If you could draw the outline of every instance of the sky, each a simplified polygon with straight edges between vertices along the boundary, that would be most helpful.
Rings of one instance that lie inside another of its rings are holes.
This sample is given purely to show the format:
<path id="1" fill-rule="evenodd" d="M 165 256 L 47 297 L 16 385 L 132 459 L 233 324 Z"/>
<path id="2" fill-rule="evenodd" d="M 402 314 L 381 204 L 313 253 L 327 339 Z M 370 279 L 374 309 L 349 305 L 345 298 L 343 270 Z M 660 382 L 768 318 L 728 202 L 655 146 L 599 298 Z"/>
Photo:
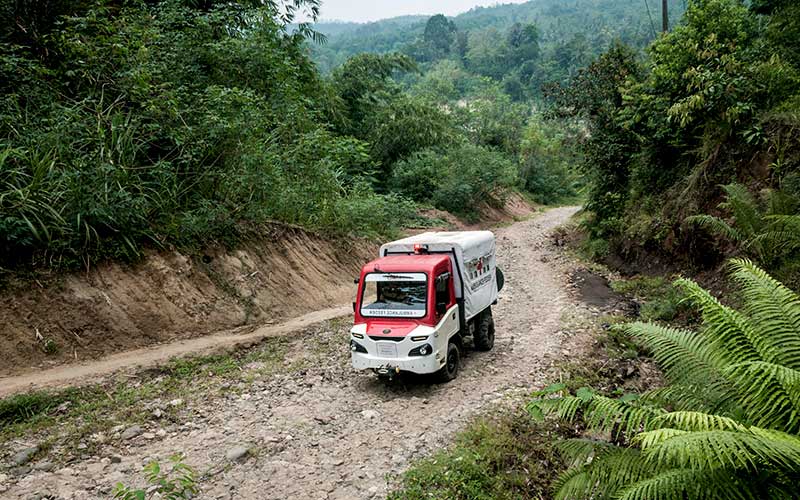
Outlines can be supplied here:
<path id="1" fill-rule="evenodd" d="M 428 15 L 441 13 L 450 16 L 464 12 L 476 6 L 488 6 L 500 3 L 522 3 L 529 0 L 493 0 L 487 1 L 473 0 L 322 0 L 321 20 L 336 20 L 366 22 L 404 15 L 417 14 L 423 14 Z"/>

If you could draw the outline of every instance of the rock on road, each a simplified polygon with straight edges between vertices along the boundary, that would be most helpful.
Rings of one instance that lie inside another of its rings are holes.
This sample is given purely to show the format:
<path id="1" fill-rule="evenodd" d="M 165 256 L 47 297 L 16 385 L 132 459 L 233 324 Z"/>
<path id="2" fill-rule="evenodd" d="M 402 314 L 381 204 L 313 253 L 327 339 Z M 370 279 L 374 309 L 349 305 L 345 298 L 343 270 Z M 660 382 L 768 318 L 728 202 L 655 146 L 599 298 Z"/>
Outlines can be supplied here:
<path id="1" fill-rule="evenodd" d="M 266 381 L 256 381 L 234 393 L 208 398 L 193 409 L 197 418 L 156 434 L 151 432 L 106 446 L 101 453 L 50 471 L 33 471 L 21 478 L 1 495 L 5 498 L 29 498 L 36 492 L 46 492 L 54 498 L 107 498 L 115 482 L 141 485 L 141 466 L 152 458 L 162 459 L 181 451 L 200 474 L 201 499 L 361 499 L 386 497 L 389 485 L 386 479 L 408 468 L 409 462 L 447 444 L 449 438 L 488 405 L 502 400 L 509 394 L 541 387 L 550 361 L 560 354 L 562 314 L 573 305 L 564 284 L 563 273 L 547 240 L 547 234 L 577 211 L 576 206 L 551 209 L 530 219 L 496 230 L 498 241 L 498 262 L 505 272 L 506 283 L 494 312 L 497 328 L 495 348 L 484 354 L 467 349 L 458 379 L 440 386 L 415 377 L 383 384 L 374 374 L 354 372 L 350 367 L 346 339 L 347 323 L 341 322 L 313 333 L 342 347 L 298 374 L 280 374 Z M 305 349 L 299 340 L 295 350 Z"/>

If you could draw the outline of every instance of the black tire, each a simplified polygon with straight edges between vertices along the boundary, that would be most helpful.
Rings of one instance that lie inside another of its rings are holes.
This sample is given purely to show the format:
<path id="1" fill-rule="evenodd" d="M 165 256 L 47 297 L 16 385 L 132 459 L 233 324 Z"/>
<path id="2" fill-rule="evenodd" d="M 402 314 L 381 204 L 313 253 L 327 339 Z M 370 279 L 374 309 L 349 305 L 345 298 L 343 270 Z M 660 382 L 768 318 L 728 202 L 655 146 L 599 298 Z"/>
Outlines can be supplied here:
<path id="1" fill-rule="evenodd" d="M 497 288 L 498 292 L 501 291 L 504 285 L 504 275 L 502 271 L 499 267 L 496 267 L 496 276 Z"/>
<path id="2" fill-rule="evenodd" d="M 457 377 L 460 365 L 460 350 L 456 342 L 451 340 L 448 345 L 446 363 L 437 373 L 437 378 L 439 382 L 444 383 L 450 382 Z"/>
<path id="3" fill-rule="evenodd" d="M 488 351 L 492 349 L 495 341 L 495 327 L 490 307 L 482 313 L 478 319 L 475 331 L 473 337 L 474 344 L 476 349 L 482 351 Z"/>

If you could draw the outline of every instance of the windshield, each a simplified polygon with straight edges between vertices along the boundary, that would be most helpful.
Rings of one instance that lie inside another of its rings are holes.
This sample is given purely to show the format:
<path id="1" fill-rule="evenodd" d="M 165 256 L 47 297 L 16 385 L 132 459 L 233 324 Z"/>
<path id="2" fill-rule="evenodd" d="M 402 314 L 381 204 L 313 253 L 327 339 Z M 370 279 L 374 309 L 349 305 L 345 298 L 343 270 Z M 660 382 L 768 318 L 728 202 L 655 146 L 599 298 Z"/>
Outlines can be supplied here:
<path id="1" fill-rule="evenodd" d="M 367 317 L 400 317 L 421 318 L 426 315 L 427 293 L 427 276 L 423 273 L 371 273 L 366 275 L 361 304 L 361 315 Z"/>

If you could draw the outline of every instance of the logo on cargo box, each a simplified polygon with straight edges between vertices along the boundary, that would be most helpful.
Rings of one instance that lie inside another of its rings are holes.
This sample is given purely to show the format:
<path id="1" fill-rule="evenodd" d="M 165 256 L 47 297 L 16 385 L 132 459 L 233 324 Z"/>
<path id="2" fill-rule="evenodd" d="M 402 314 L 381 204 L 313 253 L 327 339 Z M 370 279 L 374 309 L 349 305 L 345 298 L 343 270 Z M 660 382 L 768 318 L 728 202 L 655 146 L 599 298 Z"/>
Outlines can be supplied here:
<path id="1" fill-rule="evenodd" d="M 470 290 L 474 291 L 488 283 L 491 282 L 491 254 L 487 254 L 467 262 L 465 265 L 470 282 L 471 280 Z M 472 282 L 474 279 L 478 281 Z"/>

